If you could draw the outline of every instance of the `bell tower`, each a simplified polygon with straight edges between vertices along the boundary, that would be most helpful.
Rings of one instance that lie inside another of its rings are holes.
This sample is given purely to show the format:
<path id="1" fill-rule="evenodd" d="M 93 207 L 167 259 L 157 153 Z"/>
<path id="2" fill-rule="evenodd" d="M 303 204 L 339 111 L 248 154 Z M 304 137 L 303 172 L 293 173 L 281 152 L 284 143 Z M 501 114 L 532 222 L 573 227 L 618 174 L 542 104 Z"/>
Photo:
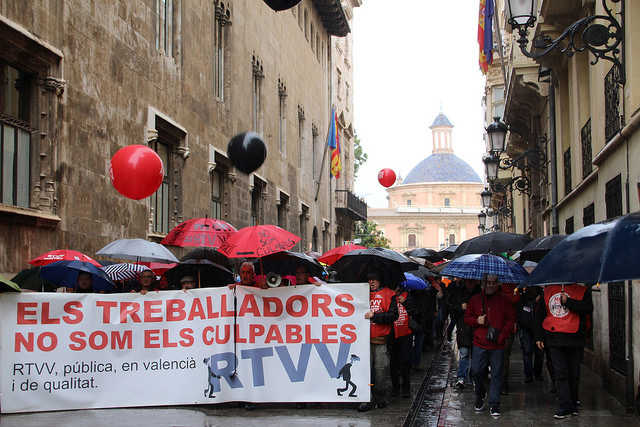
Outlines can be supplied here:
<path id="1" fill-rule="evenodd" d="M 440 112 L 430 127 L 432 134 L 433 143 L 432 154 L 447 153 L 453 153 L 452 132 L 453 127 L 454 127 L 447 117 L 441 112 Z"/>

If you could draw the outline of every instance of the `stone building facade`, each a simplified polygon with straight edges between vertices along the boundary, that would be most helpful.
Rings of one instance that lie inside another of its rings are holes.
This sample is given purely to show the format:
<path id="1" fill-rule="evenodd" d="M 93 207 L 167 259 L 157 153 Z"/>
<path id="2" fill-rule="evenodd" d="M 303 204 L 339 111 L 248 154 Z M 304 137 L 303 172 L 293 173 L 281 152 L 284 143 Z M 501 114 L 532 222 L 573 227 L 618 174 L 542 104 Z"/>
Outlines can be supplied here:
<path id="1" fill-rule="evenodd" d="M 588 16 L 606 15 L 605 4 L 624 29 L 619 57 L 621 69 L 605 58 L 595 62 L 592 54 L 587 51 L 568 56 L 556 50 L 534 61 L 524 56 L 516 43 L 520 34 L 509 32 L 504 0 L 498 0 L 496 8 L 504 38 L 506 86 L 498 57 L 487 78 L 487 121 L 490 122 L 491 92 L 507 87 L 503 103 L 503 119 L 510 127 L 505 158 L 510 161 L 518 160 L 518 167 L 500 172 L 498 181 L 508 182 L 515 177 L 524 176 L 530 185 L 526 191 L 493 191 L 492 207 L 499 215 L 502 230 L 529 234 L 534 238 L 552 234 L 570 234 L 585 226 L 640 210 L 640 165 L 636 160 L 640 155 L 640 77 L 640 57 L 636 54 L 640 48 L 640 4 L 630 0 L 539 2 L 535 28 L 529 30 L 529 37 L 558 37 L 570 24 Z M 634 291 L 635 282 L 611 283 L 593 287 L 593 333 L 585 350 L 585 362 L 601 375 L 605 387 L 630 406 L 637 397 L 639 376 L 637 367 L 640 360 L 640 330 L 632 325 L 640 320 L 640 295 Z"/>
<path id="2" fill-rule="evenodd" d="M 415 248 L 427 248 L 439 250 L 453 244 L 457 244 L 478 235 L 478 221 L 477 217 L 481 210 L 480 194 L 484 187 L 482 181 L 471 166 L 454 154 L 453 143 L 453 126 L 446 116 L 440 112 L 431 126 L 432 136 L 432 154 L 426 158 L 413 168 L 404 180 L 400 179 L 387 190 L 389 203 L 387 208 L 377 209 L 369 208 L 369 216 L 389 240 L 391 249 L 403 252 Z"/>
<path id="3" fill-rule="evenodd" d="M 275 13 L 259 0 L 146 0 L 87 2 L 83 0 L 19 1 L 0 1 L 0 122 L 3 131 L 2 188 L 0 212 L 0 272 L 13 273 L 25 267 L 28 260 L 50 249 L 71 248 L 90 254 L 114 239 L 138 237 L 159 240 L 177 223 L 193 217 L 217 217 L 239 227 L 260 223 L 278 224 L 303 237 L 298 249 L 326 250 L 335 243 L 336 222 L 329 179 L 319 179 L 333 96 L 332 38 L 349 34 L 349 21 L 338 0 L 305 0 L 290 11 Z M 137 202 L 117 194 L 109 179 L 109 160 L 118 149 L 131 144 L 149 145 L 163 158 L 166 175 L 161 187 L 154 196 Z M 252 129 L 262 135 L 269 151 L 265 165 L 249 176 L 235 170 L 226 156 L 226 143 L 234 134 Z"/>

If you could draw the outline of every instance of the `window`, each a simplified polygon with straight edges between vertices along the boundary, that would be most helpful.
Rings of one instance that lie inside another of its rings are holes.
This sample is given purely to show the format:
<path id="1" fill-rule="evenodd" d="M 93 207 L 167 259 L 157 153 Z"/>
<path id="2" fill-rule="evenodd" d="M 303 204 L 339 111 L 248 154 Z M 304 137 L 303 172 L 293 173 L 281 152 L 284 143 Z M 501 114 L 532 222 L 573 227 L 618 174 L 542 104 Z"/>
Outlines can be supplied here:
<path id="1" fill-rule="evenodd" d="M 417 245 L 417 239 L 415 234 L 409 234 L 408 237 L 408 242 L 407 247 L 410 248 L 415 248 Z"/>
<path id="2" fill-rule="evenodd" d="M 217 99 L 222 100 L 224 99 L 224 49 L 226 42 L 225 32 L 224 28 L 230 21 L 230 11 L 226 9 L 224 3 L 217 1 L 214 2 L 215 15 L 214 13 L 213 32 L 214 41 L 213 39 L 213 81 L 214 95 Z"/>
<path id="3" fill-rule="evenodd" d="M 168 171 L 171 169 L 171 148 L 168 142 L 163 139 L 159 138 L 149 145 L 159 156 L 162 160 L 164 167 L 164 177 L 161 185 L 155 193 L 151 197 L 152 219 L 153 225 L 152 232 L 160 234 L 166 234 L 169 232 L 170 204 L 170 183 Z"/>
<path id="4" fill-rule="evenodd" d="M 254 175 L 253 180 L 254 183 L 251 192 L 251 217 L 250 224 L 251 226 L 263 224 L 264 220 L 263 215 L 263 198 L 266 191 L 266 182 L 260 179 Z"/>
<path id="5" fill-rule="evenodd" d="M 302 166 L 304 146 L 304 125 L 305 117 L 304 110 L 302 106 L 298 105 L 298 140 L 299 144 L 298 151 L 298 167 L 301 168 Z"/>
<path id="6" fill-rule="evenodd" d="M 27 73 L 6 64 L 0 63 L 0 202 L 4 204 L 22 207 L 29 207 L 30 199 L 30 187 L 31 167 L 30 163 L 31 147 L 31 134 L 32 130 L 29 125 L 30 91 L 32 77 Z"/>
<path id="7" fill-rule="evenodd" d="M 224 174 L 220 168 L 216 168 L 211 175 L 211 217 L 217 219 L 222 219 L 223 216 L 222 211 L 222 202 L 224 193 L 223 189 L 224 185 Z"/>
<path id="8" fill-rule="evenodd" d="M 330 226 L 329 222 L 325 221 L 324 223 L 323 234 L 323 238 L 322 236 L 323 243 L 322 252 L 325 252 L 329 250 L 329 232 Z"/>
<path id="9" fill-rule="evenodd" d="M 264 75 L 262 62 L 254 55 L 252 59 L 252 68 L 253 72 L 252 83 L 252 123 L 253 131 L 259 134 L 263 134 L 261 129 L 262 121 L 261 113 L 262 109 L 262 82 Z"/>
<path id="10" fill-rule="evenodd" d="M 583 226 L 587 226 L 595 223 L 594 203 L 591 203 L 591 204 L 584 208 L 583 211 Z"/>
<path id="11" fill-rule="evenodd" d="M 621 175 L 619 175 L 614 178 L 606 183 L 605 193 L 606 213 L 606 219 L 611 219 L 622 215 L 622 196 Z"/>
<path id="12" fill-rule="evenodd" d="M 457 244 L 456 243 L 456 239 L 455 234 L 451 233 L 453 234 L 449 234 L 449 238 L 448 242 L 449 246 Z"/>
<path id="13" fill-rule="evenodd" d="M 304 29 L 305 37 L 308 41 L 309 39 L 309 34 L 308 15 L 308 11 L 309 10 L 305 9 L 304 14 Z"/>
<path id="14" fill-rule="evenodd" d="M 277 223 L 279 227 L 286 229 L 288 225 L 287 215 L 289 208 L 289 196 L 282 192 L 280 192 L 279 201 L 277 208 Z"/>
<path id="15" fill-rule="evenodd" d="M 444 206 L 446 207 L 450 207 L 450 200 L 449 198 L 445 198 L 444 201 Z"/>
<path id="16" fill-rule="evenodd" d="M 412 201 L 411 199 L 407 199 L 406 204 L 406 206 L 410 207 L 412 205 Z"/>
<path id="17" fill-rule="evenodd" d="M 316 179 L 317 175 L 317 142 L 319 133 L 316 125 L 312 123 L 312 173 L 314 180 Z"/>
<path id="18" fill-rule="evenodd" d="M 592 156 L 591 133 L 591 120 L 590 118 L 583 127 L 581 131 L 582 160 L 582 173 L 583 179 L 589 175 L 592 171 Z"/>
<path id="19" fill-rule="evenodd" d="M 307 245 L 307 233 L 309 213 L 309 207 L 303 204 L 301 206 L 301 211 L 299 217 L 300 239 L 301 237 L 300 243 L 300 247 L 302 252 L 306 251 Z"/>
<path id="20" fill-rule="evenodd" d="M 565 223 L 565 234 L 568 235 L 572 234 L 574 231 L 574 217 L 571 217 L 567 219 Z"/>
<path id="21" fill-rule="evenodd" d="M 318 250 L 318 231 L 317 227 L 314 226 L 312 234 L 312 243 L 311 250 L 315 252 L 319 251 Z"/>
<path id="22" fill-rule="evenodd" d="M 286 105 L 287 91 L 286 86 L 282 80 L 278 79 L 278 86 L 279 108 L 279 149 L 282 156 L 286 158 Z"/>
<path id="23" fill-rule="evenodd" d="M 565 196 L 571 192 L 572 186 L 571 160 L 571 150 L 569 147 L 565 152 L 563 157 L 564 161 L 564 184 Z"/>
<path id="24" fill-rule="evenodd" d="M 505 105 L 504 100 L 504 86 L 494 86 L 492 89 L 492 112 L 493 117 L 498 117 L 502 118 L 504 114 L 504 109 Z"/>
<path id="25" fill-rule="evenodd" d="M 338 99 L 341 99 L 342 78 L 342 73 L 340 69 L 338 68 L 336 69 L 337 73 L 337 87 L 336 85 L 337 95 Z"/>
<path id="26" fill-rule="evenodd" d="M 605 78 L 605 143 L 607 143 L 620 131 L 621 127 L 620 102 L 619 73 L 617 65 L 613 65 L 611 69 L 607 74 Z"/>
<path id="27" fill-rule="evenodd" d="M 156 26 L 156 49 L 168 56 L 173 56 L 173 9 L 174 11 L 173 0 L 155 0 Z"/>

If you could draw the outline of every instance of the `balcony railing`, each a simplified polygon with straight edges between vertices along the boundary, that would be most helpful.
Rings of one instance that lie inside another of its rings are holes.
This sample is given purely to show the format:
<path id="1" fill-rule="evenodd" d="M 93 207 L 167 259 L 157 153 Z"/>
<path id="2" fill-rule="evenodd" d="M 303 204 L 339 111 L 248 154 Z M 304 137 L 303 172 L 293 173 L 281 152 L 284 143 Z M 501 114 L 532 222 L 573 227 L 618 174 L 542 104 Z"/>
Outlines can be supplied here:
<path id="1" fill-rule="evenodd" d="M 591 119 L 589 119 L 582 129 L 581 132 L 582 158 L 582 175 L 583 179 L 587 177 L 592 171 L 592 161 L 591 128 Z"/>
<path id="2" fill-rule="evenodd" d="M 365 201 L 359 198 L 349 190 L 335 190 L 336 204 L 336 211 L 348 216 L 357 221 L 367 221 L 367 206 Z"/>

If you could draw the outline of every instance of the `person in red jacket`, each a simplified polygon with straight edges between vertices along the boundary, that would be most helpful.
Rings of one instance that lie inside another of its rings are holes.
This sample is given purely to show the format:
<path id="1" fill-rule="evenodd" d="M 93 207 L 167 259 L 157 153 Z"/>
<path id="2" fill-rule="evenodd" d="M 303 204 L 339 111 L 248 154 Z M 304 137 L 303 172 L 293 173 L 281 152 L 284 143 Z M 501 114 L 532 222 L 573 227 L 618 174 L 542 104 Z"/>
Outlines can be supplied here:
<path id="1" fill-rule="evenodd" d="M 471 370 L 474 381 L 476 398 L 475 407 L 476 412 L 480 412 L 484 409 L 486 392 L 485 383 L 487 372 L 487 367 L 491 366 L 491 380 L 489 390 L 489 396 L 490 414 L 495 417 L 500 417 L 500 394 L 502 383 L 504 356 L 504 346 L 507 339 L 512 335 L 515 321 L 515 315 L 511 301 L 499 292 L 500 286 L 497 275 L 485 275 L 482 282 L 482 291 L 471 298 L 464 315 L 464 322 L 474 329 L 473 337 L 472 364 Z"/>
<path id="2" fill-rule="evenodd" d="M 413 299 L 407 290 L 399 286 L 396 290 L 396 297 L 398 312 L 398 318 L 393 325 L 393 331 L 390 335 L 391 339 L 391 357 L 390 364 L 392 388 L 392 396 L 397 396 L 400 392 L 400 383 L 402 380 L 402 397 L 406 398 L 410 397 L 410 355 L 411 357 L 413 331 L 410 326 L 410 320 L 415 318 L 417 311 Z"/>
<path id="3" fill-rule="evenodd" d="M 509 336 L 505 342 L 504 351 L 503 384 L 501 390 L 501 394 L 505 395 L 508 394 L 509 388 L 508 381 L 510 374 L 510 359 L 512 351 L 512 348 L 516 332 L 516 323 L 514 323 L 514 327 L 513 334 Z M 511 303 L 515 313 L 518 304 L 520 300 L 520 294 L 516 291 L 517 285 L 513 284 L 501 283 L 501 291 L 505 298 L 512 302 Z"/>
<path id="4" fill-rule="evenodd" d="M 393 328 L 393 324 L 398 318 L 398 309 L 394 290 L 382 286 L 382 275 L 376 271 L 368 274 L 368 281 L 370 288 L 370 310 L 363 316 L 371 321 L 370 339 L 371 387 L 371 402 L 364 403 L 359 406 L 358 411 L 367 411 L 375 407 L 381 408 L 386 406 L 389 392 L 390 367 L 389 354 L 387 339 Z"/>

